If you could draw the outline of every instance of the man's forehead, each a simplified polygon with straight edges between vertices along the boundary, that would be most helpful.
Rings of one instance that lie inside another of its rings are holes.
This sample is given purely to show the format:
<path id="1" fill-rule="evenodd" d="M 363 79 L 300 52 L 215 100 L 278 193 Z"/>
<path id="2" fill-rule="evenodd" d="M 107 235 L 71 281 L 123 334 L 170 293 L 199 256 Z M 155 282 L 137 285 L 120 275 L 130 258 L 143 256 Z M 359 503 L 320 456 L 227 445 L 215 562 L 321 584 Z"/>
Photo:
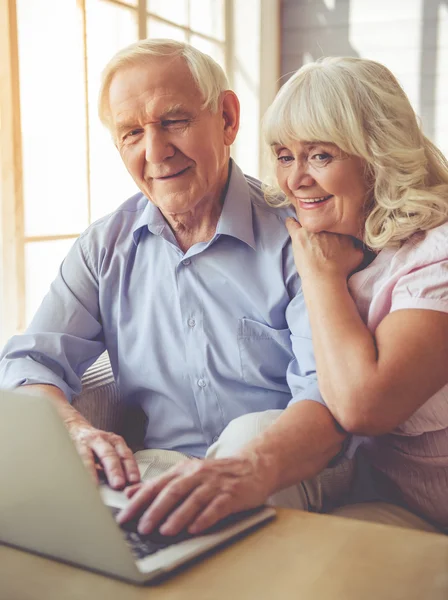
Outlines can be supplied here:
<path id="1" fill-rule="evenodd" d="M 180 57 L 173 58 L 163 57 L 152 57 L 139 63 L 125 66 L 118 70 L 113 77 L 110 86 L 110 93 L 111 97 L 117 96 L 119 97 L 131 94 L 140 94 L 146 91 L 150 92 L 157 90 L 161 91 L 165 90 L 175 94 L 192 94 L 197 93 L 197 85 L 185 61 Z"/>
<path id="2" fill-rule="evenodd" d="M 166 60 L 157 57 L 154 62 L 156 66 L 152 68 L 152 59 L 143 64 L 133 65 L 122 69 L 116 73 L 111 82 L 109 90 L 109 103 L 112 114 L 117 117 L 124 112 L 129 113 L 136 109 L 140 109 L 144 106 L 149 110 L 155 110 L 159 112 L 173 112 L 183 110 L 190 110 L 201 104 L 200 95 L 196 83 L 184 61 L 176 63 L 175 68 L 171 68 Z M 173 58 L 169 61 L 173 64 Z"/>

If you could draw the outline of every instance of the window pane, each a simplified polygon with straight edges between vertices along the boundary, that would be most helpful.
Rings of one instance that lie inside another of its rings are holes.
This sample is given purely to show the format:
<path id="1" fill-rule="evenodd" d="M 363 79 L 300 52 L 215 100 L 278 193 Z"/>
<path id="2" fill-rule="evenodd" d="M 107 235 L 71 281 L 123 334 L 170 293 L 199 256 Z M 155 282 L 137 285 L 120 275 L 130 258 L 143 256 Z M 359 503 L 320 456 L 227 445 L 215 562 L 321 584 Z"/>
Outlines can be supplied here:
<path id="1" fill-rule="evenodd" d="M 56 278 L 59 267 L 75 240 L 73 239 L 30 243 L 25 244 L 25 266 L 26 288 L 26 324 L 28 325 L 48 290 L 52 281 Z"/>
<path id="2" fill-rule="evenodd" d="M 197 48 L 203 52 L 209 55 L 225 70 L 225 65 L 224 48 L 219 43 L 215 43 L 204 39 L 196 35 L 192 35 L 191 38 L 190 43 Z"/>
<path id="3" fill-rule="evenodd" d="M 187 41 L 185 31 L 177 27 L 169 25 L 158 20 L 150 17 L 147 21 L 147 36 L 150 38 L 163 38 L 172 39 L 180 41 Z"/>
<path id="4" fill-rule="evenodd" d="M 137 12 L 99 0 L 87 0 L 87 47 L 88 69 L 90 158 L 91 220 L 95 220 L 112 211 L 136 191 L 136 187 L 124 166 L 109 133 L 99 121 L 97 109 L 98 96 L 101 74 L 106 64 L 118 50 L 138 40 Z"/>
<path id="5" fill-rule="evenodd" d="M 189 8 L 190 16 L 189 24 L 191 29 L 196 31 L 216 38 L 220 40 L 224 40 L 225 34 L 224 5 L 223 0 L 190 0 Z"/>
<path id="6" fill-rule="evenodd" d="M 184 26 L 188 26 L 188 0 L 147 0 L 147 10 L 151 13 Z M 151 37 L 154 37 L 151 33 Z"/>
<path id="7" fill-rule="evenodd" d="M 87 226 L 86 135 L 81 21 L 75 3 L 58 0 L 17 0 L 20 73 L 25 227 L 25 235 L 47 235 L 79 232 Z"/>

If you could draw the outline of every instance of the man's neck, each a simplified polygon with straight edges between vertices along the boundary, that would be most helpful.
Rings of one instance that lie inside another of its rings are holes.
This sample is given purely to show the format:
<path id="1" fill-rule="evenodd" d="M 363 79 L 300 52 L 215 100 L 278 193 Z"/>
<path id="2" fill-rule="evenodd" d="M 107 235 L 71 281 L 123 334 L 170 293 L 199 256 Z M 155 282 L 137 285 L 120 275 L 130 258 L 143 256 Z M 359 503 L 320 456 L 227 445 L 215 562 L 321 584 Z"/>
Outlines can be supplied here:
<path id="1" fill-rule="evenodd" d="M 216 231 L 217 224 L 219 220 L 222 210 L 222 202 L 220 198 L 218 201 L 207 204 L 202 211 L 201 207 L 194 211 L 188 213 L 164 215 L 165 220 L 167 221 L 171 228 L 181 249 L 185 252 L 196 243 L 207 242 L 212 238 Z"/>
<path id="2" fill-rule="evenodd" d="M 173 214 L 162 214 L 171 228 L 179 245 L 183 252 L 187 252 L 187 250 L 195 244 L 202 242 L 207 242 L 214 236 L 222 210 L 231 174 L 231 167 L 229 167 L 225 183 L 223 187 L 217 192 L 214 198 L 206 199 L 197 205 L 194 210 L 185 213 Z"/>

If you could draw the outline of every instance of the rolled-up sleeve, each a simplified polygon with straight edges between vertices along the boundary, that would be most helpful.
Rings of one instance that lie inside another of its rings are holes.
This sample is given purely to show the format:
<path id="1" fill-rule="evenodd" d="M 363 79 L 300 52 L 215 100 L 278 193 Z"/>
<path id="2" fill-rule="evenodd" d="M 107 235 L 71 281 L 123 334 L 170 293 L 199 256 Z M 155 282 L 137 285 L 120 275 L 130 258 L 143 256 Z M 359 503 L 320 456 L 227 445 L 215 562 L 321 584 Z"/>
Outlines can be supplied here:
<path id="1" fill-rule="evenodd" d="M 99 313 L 98 296 L 98 281 L 82 239 L 78 239 L 63 262 L 57 275 L 31 323 L 24 334 L 15 336 L 7 343 L 0 358 L 0 388 L 11 389 L 22 385 L 35 384 L 51 384 L 62 390 L 69 400 L 81 391 L 81 377 L 84 372 L 105 349 Z"/>

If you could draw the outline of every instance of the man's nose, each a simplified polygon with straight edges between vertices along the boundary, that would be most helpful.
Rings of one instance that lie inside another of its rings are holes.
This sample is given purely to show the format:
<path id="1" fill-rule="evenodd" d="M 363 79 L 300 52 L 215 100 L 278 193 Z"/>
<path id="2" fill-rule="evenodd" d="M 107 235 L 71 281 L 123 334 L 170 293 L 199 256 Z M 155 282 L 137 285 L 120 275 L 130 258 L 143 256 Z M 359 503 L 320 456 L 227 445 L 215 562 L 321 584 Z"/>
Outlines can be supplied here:
<path id="1" fill-rule="evenodd" d="M 170 142 L 166 131 L 161 130 L 157 127 L 148 127 L 145 133 L 145 156 L 146 162 L 156 164 L 160 163 L 174 155 L 175 151 L 174 146 Z"/>
<path id="2" fill-rule="evenodd" d="M 303 186 L 304 187 L 309 187 L 315 184 L 315 180 L 309 172 L 309 165 L 307 161 L 300 161 L 296 160 L 293 169 L 290 173 L 288 179 L 289 187 L 293 190 L 298 189 Z"/>

